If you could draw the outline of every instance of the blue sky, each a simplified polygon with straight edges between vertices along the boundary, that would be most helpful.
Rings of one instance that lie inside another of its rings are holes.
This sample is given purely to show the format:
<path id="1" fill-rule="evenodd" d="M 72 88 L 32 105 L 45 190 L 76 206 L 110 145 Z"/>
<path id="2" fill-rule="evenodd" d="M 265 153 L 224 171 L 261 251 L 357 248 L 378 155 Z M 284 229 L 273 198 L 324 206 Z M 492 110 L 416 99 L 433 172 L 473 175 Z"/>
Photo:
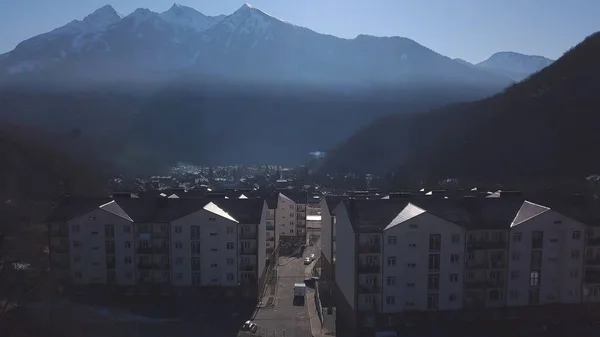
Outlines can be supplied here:
<path id="1" fill-rule="evenodd" d="M 249 2 L 256 7 L 283 20 L 324 33 L 351 39 L 360 33 L 381 36 L 402 36 L 410 38 L 446 56 L 462 58 L 472 62 L 482 61 L 497 51 L 513 51 L 555 58 L 590 34 L 600 29 L 600 0 L 294 0 L 255 0 Z M 10 51 L 22 40 L 65 24 L 74 19 L 80 19 L 107 3 L 112 5 L 118 12 L 125 15 L 140 7 L 160 12 L 166 10 L 173 4 L 172 0 L 92 0 L 0 0 L 0 53 Z M 208 15 L 229 14 L 241 6 L 245 0 L 177 0 L 177 3 L 192 7 Z"/>

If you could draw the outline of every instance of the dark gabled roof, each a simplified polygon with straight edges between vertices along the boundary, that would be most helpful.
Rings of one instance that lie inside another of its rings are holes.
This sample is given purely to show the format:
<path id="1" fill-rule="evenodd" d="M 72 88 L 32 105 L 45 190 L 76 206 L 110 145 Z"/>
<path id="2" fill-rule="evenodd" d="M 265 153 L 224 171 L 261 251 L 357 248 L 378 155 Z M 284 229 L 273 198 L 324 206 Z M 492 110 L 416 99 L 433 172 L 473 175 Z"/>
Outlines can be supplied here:
<path id="1" fill-rule="evenodd" d="M 600 203 L 592 196 L 575 195 L 573 196 L 553 197 L 543 196 L 536 196 L 527 199 L 532 202 L 548 208 L 574 220 L 590 226 L 600 226 Z"/>
<path id="2" fill-rule="evenodd" d="M 212 202 L 229 214 L 241 224 L 260 224 L 262 216 L 263 204 L 263 199 L 253 198 L 255 199 L 226 199 L 212 200 Z"/>
<path id="3" fill-rule="evenodd" d="M 281 191 L 279 192 L 295 202 L 295 203 L 300 204 L 306 204 L 307 202 L 307 192 L 301 191 L 296 191 L 290 190 L 288 191 Z"/>
<path id="4" fill-rule="evenodd" d="M 375 200 L 361 200 L 351 199 L 349 200 L 343 200 L 344 207 L 348 210 L 350 221 L 355 233 L 368 232 L 380 232 L 405 208 L 409 201 L 402 199 L 387 199 L 383 200 L 379 199 Z"/>
<path id="5" fill-rule="evenodd" d="M 52 222 L 65 222 L 89 212 L 111 201 L 112 199 L 108 197 L 78 197 L 72 196 L 63 198 L 56 206 L 47 218 L 47 221 Z"/>
<path id="6" fill-rule="evenodd" d="M 173 221 L 195 212 L 203 208 L 210 200 L 203 198 L 181 198 L 177 199 L 161 198 L 141 198 L 137 199 L 124 199 L 116 200 L 117 204 L 125 211 L 134 222 L 154 222 L 165 223 Z"/>
<path id="7" fill-rule="evenodd" d="M 348 198 L 349 197 L 341 196 L 324 196 L 329 213 L 330 217 L 331 216 L 335 215 L 335 209 L 343 200 L 347 200 Z"/>
<path id="8" fill-rule="evenodd" d="M 470 201 L 463 200 L 463 207 L 466 211 L 470 219 L 469 223 L 464 225 L 466 228 L 474 230 L 479 229 L 496 229 L 500 230 L 505 229 L 509 229 L 524 201 L 523 197 L 511 197 L 507 198 L 502 197 L 498 198 L 479 198 Z"/>
<path id="9" fill-rule="evenodd" d="M 265 200 L 269 209 L 275 209 L 277 208 L 278 200 L 277 196 L 268 196 L 270 197 L 266 197 Z"/>

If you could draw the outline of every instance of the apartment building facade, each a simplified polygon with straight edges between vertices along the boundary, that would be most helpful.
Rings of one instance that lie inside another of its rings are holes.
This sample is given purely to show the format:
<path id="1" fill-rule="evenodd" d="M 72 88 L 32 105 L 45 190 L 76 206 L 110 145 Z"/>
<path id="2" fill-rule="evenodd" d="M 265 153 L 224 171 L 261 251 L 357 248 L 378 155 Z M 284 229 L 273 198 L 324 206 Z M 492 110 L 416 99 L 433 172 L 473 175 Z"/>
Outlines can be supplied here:
<path id="1" fill-rule="evenodd" d="M 269 203 L 269 211 L 274 217 L 274 236 L 277 242 L 283 241 L 288 242 L 305 242 L 307 233 L 306 230 L 306 193 L 300 193 L 286 192 L 286 194 L 279 192 L 276 196 L 277 203 L 273 202 Z"/>
<path id="2" fill-rule="evenodd" d="M 335 216 L 335 209 L 342 201 L 344 197 L 336 196 L 325 196 L 320 199 L 321 219 L 321 233 L 320 248 L 321 252 L 320 257 L 321 261 L 322 275 L 328 280 L 335 280 L 334 268 L 335 262 L 335 245 L 336 241 Z"/>
<path id="3" fill-rule="evenodd" d="M 206 287 L 221 289 L 228 295 L 237 294 L 248 297 L 257 296 L 257 282 L 265 266 L 265 229 L 267 208 L 263 200 L 224 200 L 152 198 L 148 199 L 117 199 L 95 207 L 78 209 L 74 206 L 72 215 L 52 218 L 50 223 L 51 263 L 53 275 L 69 284 L 82 286 L 95 284 L 127 287 L 128 292 L 146 293 L 153 289 L 165 293 L 192 293 Z M 62 263 L 66 255 L 68 263 Z"/>
<path id="4" fill-rule="evenodd" d="M 355 243 L 337 247 L 335 270 L 336 294 L 339 318 L 346 322 L 356 322 L 355 330 L 367 334 L 379 330 L 410 324 L 434 317 L 438 319 L 499 319 L 534 311 L 543 314 L 547 304 L 568 304 L 597 303 L 595 278 L 597 250 L 593 239 L 598 231 L 591 225 L 548 207 L 517 198 L 490 200 L 427 198 L 416 198 L 412 200 L 346 200 L 335 209 L 336 236 L 339 241 Z"/>

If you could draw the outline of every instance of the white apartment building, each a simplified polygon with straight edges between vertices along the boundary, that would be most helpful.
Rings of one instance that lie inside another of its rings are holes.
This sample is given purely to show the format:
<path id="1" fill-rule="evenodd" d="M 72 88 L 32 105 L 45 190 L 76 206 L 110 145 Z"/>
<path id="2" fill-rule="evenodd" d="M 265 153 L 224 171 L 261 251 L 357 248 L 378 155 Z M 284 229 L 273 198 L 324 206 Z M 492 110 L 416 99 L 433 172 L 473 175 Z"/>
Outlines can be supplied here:
<path id="1" fill-rule="evenodd" d="M 80 208 L 75 205 L 79 202 L 75 200 L 65 208 L 72 208 L 52 218 L 50 223 L 51 261 L 53 275 L 75 285 L 106 284 L 121 286 L 134 286 L 144 289 L 151 285 L 158 286 L 168 292 L 170 288 L 181 293 L 184 288 L 221 287 L 231 294 L 238 289 L 243 296 L 256 296 L 257 283 L 265 267 L 266 250 L 265 240 L 267 207 L 264 201 L 259 199 L 226 200 L 149 198 L 145 199 L 119 199 L 103 203 L 90 208 L 89 203 Z"/>
<path id="2" fill-rule="evenodd" d="M 300 196 L 295 198 L 289 197 L 282 193 L 278 193 L 276 208 L 274 211 L 275 238 L 279 241 L 281 239 L 302 239 L 306 240 L 306 196 Z M 295 195 L 290 192 L 289 195 Z"/>
<path id="3" fill-rule="evenodd" d="M 552 210 L 548 207 L 525 201 L 511 225 L 509 252 L 510 259 L 507 282 L 508 306 L 520 306 L 561 303 L 580 303 L 585 297 L 582 287 L 585 247 L 585 235 L 587 226 Z"/>
<path id="4" fill-rule="evenodd" d="M 471 319 L 476 315 L 488 313 L 491 318 L 508 317 L 521 310 L 546 304 L 578 304 L 599 302 L 600 231 L 571 215 L 578 214 L 579 210 L 568 210 L 569 216 L 552 208 L 519 198 L 509 197 L 491 199 L 422 197 L 381 200 L 345 200 L 333 211 L 337 240 L 348 244 L 337 246 L 335 268 L 337 312 L 341 320 L 358 324 L 343 333 L 352 334 L 352 328 L 367 334 L 382 328 L 410 323 L 418 315 L 425 317 L 442 314 Z"/>

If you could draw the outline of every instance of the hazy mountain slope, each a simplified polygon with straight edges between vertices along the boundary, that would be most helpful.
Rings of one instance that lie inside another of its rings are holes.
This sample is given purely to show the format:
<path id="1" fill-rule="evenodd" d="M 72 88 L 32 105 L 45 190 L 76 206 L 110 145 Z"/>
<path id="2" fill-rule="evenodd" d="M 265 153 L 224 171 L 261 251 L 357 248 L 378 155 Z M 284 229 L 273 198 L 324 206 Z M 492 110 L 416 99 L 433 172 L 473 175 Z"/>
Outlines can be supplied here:
<path id="1" fill-rule="evenodd" d="M 585 40 L 558 60 L 527 80 L 509 88 L 502 93 L 478 102 L 454 105 L 432 111 L 421 115 L 385 117 L 364 128 L 351 137 L 324 160 L 321 172 L 348 170 L 362 172 L 387 172 L 401 168 L 398 172 L 410 180 L 433 180 L 446 177 L 459 177 L 472 180 L 487 181 L 542 179 L 563 179 L 582 176 L 598 172 L 600 167 L 597 145 L 600 141 L 600 135 L 596 129 L 600 119 L 597 111 L 600 107 L 600 97 L 596 94 L 600 86 L 600 67 L 596 61 L 600 54 L 600 34 L 596 33 Z"/>
<path id="2" fill-rule="evenodd" d="M 488 70 L 497 74 L 506 76 L 516 81 L 520 81 L 550 65 L 554 61 L 541 56 L 532 55 L 528 55 L 512 52 L 499 52 L 494 54 L 486 60 L 477 64 L 477 67 Z"/>

